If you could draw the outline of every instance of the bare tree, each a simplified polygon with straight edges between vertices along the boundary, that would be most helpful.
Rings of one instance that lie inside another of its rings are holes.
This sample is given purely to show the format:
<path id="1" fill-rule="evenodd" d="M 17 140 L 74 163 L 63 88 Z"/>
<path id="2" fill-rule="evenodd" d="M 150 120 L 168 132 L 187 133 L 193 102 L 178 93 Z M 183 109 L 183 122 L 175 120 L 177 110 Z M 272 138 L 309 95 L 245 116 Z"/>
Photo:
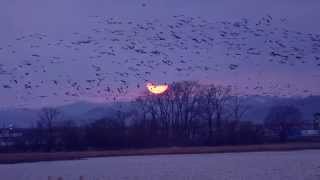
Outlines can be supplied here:
<path id="1" fill-rule="evenodd" d="M 302 115 L 299 109 L 294 106 L 288 105 L 277 105 L 272 107 L 271 107 L 265 119 L 265 123 L 266 127 L 279 134 L 280 139 L 282 142 L 286 142 L 288 138 L 289 131 L 298 128 L 302 125 Z"/>
<path id="2" fill-rule="evenodd" d="M 316 113 L 314 113 L 314 129 L 320 130 L 320 112 Z"/>
<path id="3" fill-rule="evenodd" d="M 225 87 L 212 85 L 208 85 L 202 89 L 200 97 L 201 109 L 201 113 L 208 123 L 208 143 L 212 145 L 213 141 L 214 131 L 216 136 L 215 143 L 221 143 L 220 141 L 221 137 L 222 125 L 223 114 L 225 113 L 227 103 L 230 98 L 230 93 L 231 89 L 229 87 Z"/>
<path id="4" fill-rule="evenodd" d="M 5 150 L 8 151 L 9 149 L 10 133 L 10 131 L 8 127 L 9 127 L 9 122 L 5 120 L 1 120 L 0 123 L 0 135 L 1 137 L 0 142 L 1 144 L 2 142 L 5 147 Z M 2 145 L 0 144 L 0 151 Z"/>
<path id="5" fill-rule="evenodd" d="M 79 150 L 83 148 L 85 144 L 83 141 L 81 141 L 83 138 L 83 134 L 85 134 L 80 132 L 84 129 L 76 125 L 75 121 L 69 120 L 64 120 L 59 123 L 59 124 L 56 131 L 60 132 L 59 133 L 59 149 L 70 150 Z"/>
<path id="6" fill-rule="evenodd" d="M 105 118 L 94 121 L 88 125 L 87 124 L 86 130 L 86 134 L 87 142 L 90 147 L 105 148 L 119 148 L 124 147 L 125 143 L 125 129 L 124 122 L 119 119 Z"/>
<path id="7" fill-rule="evenodd" d="M 0 119 L 0 129 L 3 129 L 7 127 L 7 122 L 6 121 L 2 119 L 1 121 Z"/>
<path id="8" fill-rule="evenodd" d="M 134 103 L 134 104 L 136 108 L 135 112 L 134 125 L 135 129 L 134 132 L 136 133 L 135 136 L 138 135 L 142 137 L 138 137 L 134 138 L 138 141 L 143 144 L 144 143 L 143 139 L 147 137 L 152 140 L 151 144 L 155 144 L 159 142 L 157 142 L 157 137 L 159 133 L 160 123 L 160 113 L 158 104 L 156 102 L 159 97 L 151 94 L 147 92 L 145 92 L 145 94 L 137 99 Z"/>
<path id="9" fill-rule="evenodd" d="M 42 143 L 46 145 L 46 149 L 47 151 L 51 151 L 52 150 L 55 143 L 54 130 L 55 123 L 61 118 L 61 113 L 55 108 L 43 108 L 39 114 L 39 120 L 37 123 L 37 127 L 42 130 L 41 131 L 43 135 L 43 139 L 44 138 Z"/>
<path id="10" fill-rule="evenodd" d="M 226 128 L 228 140 L 228 143 L 235 144 L 237 143 L 239 134 L 238 136 L 240 130 L 243 130 L 243 124 L 245 123 L 240 123 L 240 121 L 248 110 L 249 110 L 249 106 L 245 104 L 245 99 L 237 95 L 233 95 L 229 100 L 228 105 L 228 121 L 225 128 Z"/>
<path id="11" fill-rule="evenodd" d="M 175 113 L 173 114 L 175 115 L 172 120 L 173 120 L 173 126 L 176 132 L 178 132 L 180 136 L 184 137 L 184 138 L 188 139 L 193 137 L 194 128 L 194 124 L 196 119 L 196 117 L 198 114 L 197 110 L 198 106 L 198 98 L 200 91 L 201 86 L 200 86 L 198 82 L 192 81 L 184 81 L 180 82 L 174 83 L 171 86 L 171 91 L 169 91 L 169 95 L 172 100 L 173 105 Z"/>
<path id="12" fill-rule="evenodd" d="M 199 93 L 200 86 L 197 82 L 191 81 L 183 81 L 181 82 L 176 82 L 171 84 L 169 89 L 166 93 L 158 95 L 154 95 L 149 93 L 145 93 L 144 96 L 140 97 L 136 100 L 137 105 L 142 121 L 147 128 L 148 126 L 147 132 L 149 132 L 148 136 L 151 138 L 155 138 L 155 136 L 159 136 L 163 137 L 158 139 L 166 139 L 168 143 L 173 143 L 186 144 L 189 140 L 193 138 L 197 127 L 195 126 L 197 113 L 197 107 L 198 103 L 197 98 Z"/>
<path id="13" fill-rule="evenodd" d="M 228 104 L 230 115 L 230 119 L 233 121 L 237 121 L 237 122 L 241 120 L 245 114 L 246 113 L 247 113 L 250 108 L 250 106 L 246 105 L 245 99 L 237 95 L 231 97 Z"/>

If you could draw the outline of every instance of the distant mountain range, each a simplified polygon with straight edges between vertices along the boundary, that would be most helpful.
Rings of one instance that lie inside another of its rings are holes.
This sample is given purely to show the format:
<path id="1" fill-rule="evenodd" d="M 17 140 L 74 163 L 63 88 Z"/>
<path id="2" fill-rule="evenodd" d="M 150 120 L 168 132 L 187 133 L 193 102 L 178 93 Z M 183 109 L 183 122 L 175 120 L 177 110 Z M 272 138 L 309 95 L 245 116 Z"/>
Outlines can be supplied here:
<path id="1" fill-rule="evenodd" d="M 278 97 L 258 96 L 252 96 L 247 98 L 248 102 L 247 102 L 250 107 L 249 112 L 245 115 L 244 119 L 245 119 L 256 122 L 262 122 L 266 116 L 270 107 L 276 105 L 292 105 L 300 109 L 301 112 L 303 116 L 304 120 L 312 120 L 313 118 L 313 114 L 316 112 L 320 112 L 320 96 L 299 97 L 283 98 Z"/>
<path id="2" fill-rule="evenodd" d="M 299 108 L 301 111 L 305 120 L 312 120 L 314 112 L 320 112 L 320 96 L 298 97 L 286 98 L 263 96 L 250 96 L 245 99 L 247 104 L 250 108 L 242 120 L 247 120 L 255 122 L 262 122 L 268 112 L 269 108 L 274 105 L 286 104 L 293 105 Z M 130 108 L 130 102 L 112 103 L 93 103 L 81 101 L 75 103 L 57 107 L 61 111 L 63 115 L 63 119 L 69 119 L 77 121 L 79 123 L 83 123 L 92 120 L 114 115 L 120 107 L 126 110 Z M 5 108 L 7 109 L 0 109 L 0 128 L 5 124 L 12 124 L 18 127 L 26 127 L 34 125 L 39 116 L 40 109 Z"/>

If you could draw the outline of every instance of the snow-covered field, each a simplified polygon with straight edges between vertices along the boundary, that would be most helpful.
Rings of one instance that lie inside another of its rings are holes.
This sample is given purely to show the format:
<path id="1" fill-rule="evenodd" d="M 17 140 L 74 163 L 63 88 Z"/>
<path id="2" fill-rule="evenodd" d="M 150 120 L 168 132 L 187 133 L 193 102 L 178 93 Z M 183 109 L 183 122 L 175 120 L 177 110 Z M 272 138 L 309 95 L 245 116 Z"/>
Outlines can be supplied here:
<path id="1" fill-rule="evenodd" d="M 100 158 L 95 158 L 83 160 L 47 162 L 29 163 L 6 165 L 0 165 L 0 180 L 46 180 L 49 176 L 56 177 L 60 176 L 65 180 L 75 180 L 82 176 L 87 180 L 157 180 L 214 180 L 239 180 L 320 180 L 320 150 L 306 150 L 304 151 L 278 152 L 262 152 L 240 153 L 211 154 L 191 155 L 169 155 L 147 156 L 116 157 Z"/>

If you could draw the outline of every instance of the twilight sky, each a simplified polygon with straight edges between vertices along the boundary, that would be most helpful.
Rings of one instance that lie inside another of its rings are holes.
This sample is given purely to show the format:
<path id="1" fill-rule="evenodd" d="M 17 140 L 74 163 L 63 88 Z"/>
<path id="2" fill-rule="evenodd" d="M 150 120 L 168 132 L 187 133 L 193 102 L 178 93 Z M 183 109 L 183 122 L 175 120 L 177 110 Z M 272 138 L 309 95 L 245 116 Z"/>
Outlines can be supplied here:
<path id="1" fill-rule="evenodd" d="M 112 101 L 114 96 L 118 100 L 132 98 L 141 92 L 147 82 L 162 83 L 183 80 L 197 80 L 203 83 L 212 83 L 234 86 L 238 92 L 246 94 L 276 95 L 291 96 L 320 95 L 320 23 L 315 23 L 320 17 L 320 0 L 241 0 L 192 0 L 188 1 L 176 0 L 126 0 L 54 0 L 30 0 L 26 1 L 12 0 L 0 0 L 0 107 L 35 107 L 68 103 L 81 100 L 97 102 Z"/>

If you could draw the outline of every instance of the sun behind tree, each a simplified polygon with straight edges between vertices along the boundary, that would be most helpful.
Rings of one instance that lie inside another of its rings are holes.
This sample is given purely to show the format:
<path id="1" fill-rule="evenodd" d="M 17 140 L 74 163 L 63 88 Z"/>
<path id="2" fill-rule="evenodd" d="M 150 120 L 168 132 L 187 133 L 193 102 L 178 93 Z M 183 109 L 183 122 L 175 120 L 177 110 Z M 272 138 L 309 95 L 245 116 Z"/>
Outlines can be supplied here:
<path id="1" fill-rule="evenodd" d="M 167 85 L 155 85 L 151 83 L 147 83 L 146 88 L 147 86 L 148 91 L 152 93 L 153 94 L 161 94 L 167 91 L 169 86 Z"/>

